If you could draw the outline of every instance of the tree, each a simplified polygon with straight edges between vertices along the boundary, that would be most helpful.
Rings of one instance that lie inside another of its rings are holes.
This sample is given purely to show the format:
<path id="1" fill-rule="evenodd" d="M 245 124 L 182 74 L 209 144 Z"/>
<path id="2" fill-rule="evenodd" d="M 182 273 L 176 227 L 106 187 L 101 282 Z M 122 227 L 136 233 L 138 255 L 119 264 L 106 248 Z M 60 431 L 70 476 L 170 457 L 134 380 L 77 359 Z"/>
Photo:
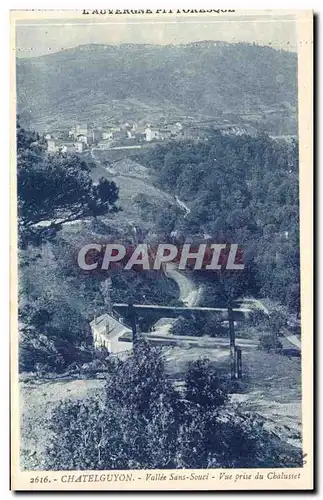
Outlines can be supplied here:
<path id="1" fill-rule="evenodd" d="M 222 406 L 227 402 L 228 398 L 223 386 L 223 382 L 220 380 L 210 362 L 206 357 L 190 364 L 189 368 L 185 376 L 186 390 L 186 398 L 191 401 L 203 406 L 210 406 L 214 408 L 218 408 Z"/>
<path id="2" fill-rule="evenodd" d="M 166 218 L 166 224 L 174 230 L 181 229 L 185 236 L 200 238 L 204 233 L 212 235 L 212 242 L 227 243 L 236 243 L 243 249 L 247 266 L 246 272 L 220 273 L 212 280 L 198 273 L 203 281 L 207 280 L 213 291 L 209 296 L 226 301 L 247 293 L 270 298 L 280 302 L 299 314 L 300 308 L 299 244 L 298 145 L 296 141 L 290 144 L 273 140 L 264 133 L 253 136 L 225 135 L 218 131 L 208 131 L 208 141 L 194 144 L 187 142 L 164 144 L 141 154 L 143 161 L 156 171 L 159 186 L 189 201 L 190 213 L 184 217 L 180 214 L 174 218 Z"/>
<path id="3" fill-rule="evenodd" d="M 250 467 L 299 466 L 301 462 L 301 452 L 285 450 L 282 458 L 282 445 L 274 436 L 267 432 L 256 418 L 243 415 L 227 406 L 227 395 L 209 362 L 202 360 L 192 364 L 186 378 L 186 384 L 183 393 L 175 390 L 167 377 L 161 350 L 141 340 L 126 360 L 112 361 L 104 395 L 81 401 L 68 401 L 60 403 L 54 410 L 50 423 L 50 436 L 42 468 L 48 470 L 158 469 L 225 467 Z"/>
<path id="4" fill-rule="evenodd" d="M 222 329 L 221 322 L 222 318 L 221 314 L 212 312 L 203 313 L 199 312 L 191 312 L 189 315 L 187 314 L 178 318 L 171 328 L 171 333 L 175 335 L 192 336 L 200 337 L 205 335 L 210 336 L 227 335 L 227 328 Z"/>
<path id="5" fill-rule="evenodd" d="M 264 334 L 260 336 L 258 349 L 268 352 L 280 353 L 283 347 L 282 343 L 278 340 L 277 336 L 273 334 Z"/>
<path id="6" fill-rule="evenodd" d="M 282 307 L 267 314 L 260 310 L 257 310 L 252 313 L 250 318 L 251 324 L 259 329 L 262 333 L 259 339 L 259 344 L 258 348 L 268 352 L 280 353 L 282 351 L 283 345 L 279 339 L 283 334 L 284 330 L 287 326 L 287 315 L 283 307 Z"/>
<path id="7" fill-rule="evenodd" d="M 115 184 L 104 179 L 100 179 L 98 185 L 93 184 L 90 175 L 91 165 L 84 162 L 79 155 L 50 155 L 46 153 L 39 135 L 24 129 L 17 123 L 17 182 L 19 235 L 20 249 L 19 255 L 20 263 L 20 297 L 19 306 L 20 334 L 19 365 L 21 371 L 62 371 L 77 359 L 80 364 L 88 361 L 93 358 L 89 348 L 89 317 L 79 306 L 83 299 L 74 296 L 82 279 L 80 271 L 71 261 L 74 249 L 64 247 L 64 242 L 55 240 L 56 245 L 46 246 L 46 240 L 55 236 L 65 222 L 98 215 L 117 210 L 118 189 Z M 87 299 L 95 295 L 92 278 L 86 280 Z M 42 260 L 42 254 L 47 248 L 51 257 L 51 266 L 46 265 L 46 258 Z M 78 285 L 74 289 L 64 279 L 67 275 Z"/>
<path id="8" fill-rule="evenodd" d="M 19 309 L 20 332 L 19 353 L 19 366 L 20 372 L 39 371 L 39 367 L 46 372 L 60 372 L 67 369 L 76 360 L 80 365 L 92 359 L 91 341 L 88 321 L 66 303 L 64 308 L 56 296 L 47 301 L 44 296 L 36 300 L 29 298 L 24 300 Z"/>

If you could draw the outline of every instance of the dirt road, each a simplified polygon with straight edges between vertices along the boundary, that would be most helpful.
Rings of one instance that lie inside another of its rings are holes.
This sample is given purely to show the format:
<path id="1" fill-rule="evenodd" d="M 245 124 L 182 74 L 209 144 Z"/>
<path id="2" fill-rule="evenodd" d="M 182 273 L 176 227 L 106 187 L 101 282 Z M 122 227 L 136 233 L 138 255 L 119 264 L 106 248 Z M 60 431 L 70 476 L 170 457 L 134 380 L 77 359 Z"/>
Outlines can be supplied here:
<path id="1" fill-rule="evenodd" d="M 180 300 L 188 307 L 192 307 L 197 305 L 200 293 L 200 288 L 197 288 L 185 275 L 178 271 L 176 263 L 167 263 L 166 268 L 165 274 L 169 279 L 173 279 L 177 284 L 179 288 L 180 292 Z"/>

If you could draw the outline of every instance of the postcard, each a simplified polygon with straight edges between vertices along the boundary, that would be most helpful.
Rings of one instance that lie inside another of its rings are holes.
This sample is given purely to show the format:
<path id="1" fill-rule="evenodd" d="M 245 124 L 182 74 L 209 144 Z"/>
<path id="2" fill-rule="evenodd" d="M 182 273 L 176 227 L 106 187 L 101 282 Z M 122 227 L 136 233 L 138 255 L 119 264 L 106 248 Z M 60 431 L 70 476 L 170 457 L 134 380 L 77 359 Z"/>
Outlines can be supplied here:
<path id="1" fill-rule="evenodd" d="M 11 11 L 11 378 L 11 486 L 14 491 L 221 490 L 313 490 L 313 148 L 312 144 L 313 12 L 308 10 L 121 9 Z"/>

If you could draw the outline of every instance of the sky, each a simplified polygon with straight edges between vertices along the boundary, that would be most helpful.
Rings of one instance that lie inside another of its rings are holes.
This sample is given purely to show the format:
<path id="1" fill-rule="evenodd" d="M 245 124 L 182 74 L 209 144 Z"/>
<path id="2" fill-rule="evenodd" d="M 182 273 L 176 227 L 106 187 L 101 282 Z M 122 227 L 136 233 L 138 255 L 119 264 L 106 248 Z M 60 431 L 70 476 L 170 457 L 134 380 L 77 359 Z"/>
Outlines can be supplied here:
<path id="1" fill-rule="evenodd" d="M 230 42 L 246 42 L 272 46 L 272 48 L 296 51 L 296 23 L 291 17 L 275 18 L 271 16 L 257 18 L 253 17 L 206 17 L 202 15 L 187 18 L 176 16 L 151 20 L 147 19 L 139 21 L 137 17 L 133 16 L 130 22 L 123 18 L 114 19 L 101 16 L 94 21 L 88 22 L 84 18 L 80 21 L 73 20 L 19 21 L 16 26 L 16 49 L 18 57 L 33 57 L 60 51 L 68 48 L 93 43 L 114 45 L 124 43 L 148 43 L 164 45 L 173 44 L 181 44 L 205 40 L 214 40 Z"/>

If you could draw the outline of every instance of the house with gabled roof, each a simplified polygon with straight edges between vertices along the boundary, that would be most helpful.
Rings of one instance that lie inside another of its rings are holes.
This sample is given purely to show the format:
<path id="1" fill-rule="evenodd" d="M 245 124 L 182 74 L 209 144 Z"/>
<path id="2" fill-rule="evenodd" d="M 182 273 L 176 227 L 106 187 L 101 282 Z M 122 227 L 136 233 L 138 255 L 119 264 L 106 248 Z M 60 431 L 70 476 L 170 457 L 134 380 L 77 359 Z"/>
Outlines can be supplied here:
<path id="1" fill-rule="evenodd" d="M 131 350 L 132 348 L 132 332 L 130 328 L 114 317 L 110 314 L 106 313 L 91 321 L 90 326 L 92 331 L 94 347 L 97 349 L 102 348 L 106 348 L 110 354 L 115 354 Z"/>

